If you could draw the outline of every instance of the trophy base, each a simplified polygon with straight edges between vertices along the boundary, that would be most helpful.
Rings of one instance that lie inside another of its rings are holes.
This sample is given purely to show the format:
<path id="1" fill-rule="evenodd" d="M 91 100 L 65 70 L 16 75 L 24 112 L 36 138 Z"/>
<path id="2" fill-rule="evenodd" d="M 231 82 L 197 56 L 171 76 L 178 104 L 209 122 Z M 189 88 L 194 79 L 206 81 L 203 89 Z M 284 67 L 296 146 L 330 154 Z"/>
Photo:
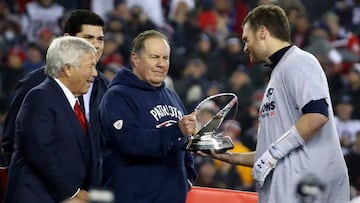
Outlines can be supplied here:
<path id="1" fill-rule="evenodd" d="M 193 138 L 189 140 L 187 144 L 185 149 L 191 151 L 201 151 L 209 154 L 211 149 L 212 149 L 217 153 L 222 153 L 226 152 L 226 151 L 234 148 L 234 144 L 229 136 L 202 136 L 198 138 Z"/>

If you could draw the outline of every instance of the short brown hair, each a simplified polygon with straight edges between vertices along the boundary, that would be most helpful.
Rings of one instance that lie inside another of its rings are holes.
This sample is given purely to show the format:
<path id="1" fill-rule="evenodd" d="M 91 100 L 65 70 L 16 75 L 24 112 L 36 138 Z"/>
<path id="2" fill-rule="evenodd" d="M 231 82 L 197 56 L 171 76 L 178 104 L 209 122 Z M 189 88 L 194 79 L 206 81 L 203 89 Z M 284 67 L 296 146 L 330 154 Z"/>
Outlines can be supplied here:
<path id="1" fill-rule="evenodd" d="M 276 5 L 262 5 L 257 7 L 250 11 L 244 19 L 242 24 L 243 26 L 248 23 L 254 32 L 258 30 L 260 26 L 265 26 L 269 31 L 272 36 L 281 40 L 285 41 L 290 42 L 290 25 L 288 19 L 284 10 L 280 7 Z"/>
<path id="2" fill-rule="evenodd" d="M 141 32 L 133 41 L 131 47 L 131 51 L 138 54 L 141 54 L 145 47 L 144 46 L 144 41 L 149 38 L 161 38 L 165 40 L 169 45 L 169 42 L 166 36 L 160 32 L 155 30 L 148 30 Z"/>

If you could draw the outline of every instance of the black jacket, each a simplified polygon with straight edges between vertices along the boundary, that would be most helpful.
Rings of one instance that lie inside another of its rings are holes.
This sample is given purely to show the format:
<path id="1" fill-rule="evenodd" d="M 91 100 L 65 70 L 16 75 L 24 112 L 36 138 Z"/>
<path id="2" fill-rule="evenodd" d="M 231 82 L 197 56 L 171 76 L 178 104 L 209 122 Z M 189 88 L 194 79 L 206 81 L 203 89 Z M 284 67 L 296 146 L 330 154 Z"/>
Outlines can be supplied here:
<path id="1" fill-rule="evenodd" d="M 44 67 L 35 70 L 26 75 L 23 79 L 21 79 L 17 85 L 15 94 L 7 116 L 5 120 L 3 131 L 3 136 L 1 139 L 1 145 L 6 156 L 8 166 L 10 164 L 10 160 L 14 149 L 13 149 L 15 134 L 15 120 L 21 105 L 27 93 L 34 87 L 38 85 L 45 80 L 46 76 L 44 72 Z M 97 148 L 96 154 L 100 157 L 100 126 L 98 120 L 98 115 L 97 110 L 101 100 L 104 94 L 107 89 L 109 82 L 107 78 L 103 74 L 99 72 L 97 77 L 95 78 L 91 94 L 90 105 L 90 124 L 91 130 L 95 139 Z"/>
<path id="2" fill-rule="evenodd" d="M 98 159 L 94 152 L 96 150 L 94 137 L 91 133 L 85 134 L 83 129 L 65 95 L 61 88 L 53 78 L 48 77 L 45 81 L 30 90 L 22 103 L 16 118 L 16 130 L 15 145 L 8 176 L 7 185 L 4 202 L 8 203 L 17 202 L 35 203 L 40 202 L 52 203 L 61 202 L 74 195 L 79 188 L 87 190 L 93 188 L 94 181 L 98 175 Z"/>

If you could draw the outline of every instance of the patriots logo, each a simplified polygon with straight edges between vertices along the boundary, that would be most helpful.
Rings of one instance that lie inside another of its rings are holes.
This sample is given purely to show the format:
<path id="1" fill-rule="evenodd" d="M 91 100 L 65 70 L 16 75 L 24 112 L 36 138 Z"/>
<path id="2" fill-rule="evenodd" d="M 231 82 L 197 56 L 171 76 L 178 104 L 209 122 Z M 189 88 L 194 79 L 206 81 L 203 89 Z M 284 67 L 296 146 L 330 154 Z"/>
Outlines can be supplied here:
<path id="1" fill-rule="evenodd" d="M 268 88 L 266 95 L 266 96 L 269 101 L 274 91 L 274 88 Z"/>
<path id="2" fill-rule="evenodd" d="M 123 126 L 123 120 L 118 120 L 113 123 L 113 127 L 118 130 L 120 130 Z"/>
<path id="3" fill-rule="evenodd" d="M 166 121 L 157 125 L 156 124 L 156 128 L 168 127 L 172 125 L 177 123 L 177 121 L 173 120 L 170 120 Z"/>

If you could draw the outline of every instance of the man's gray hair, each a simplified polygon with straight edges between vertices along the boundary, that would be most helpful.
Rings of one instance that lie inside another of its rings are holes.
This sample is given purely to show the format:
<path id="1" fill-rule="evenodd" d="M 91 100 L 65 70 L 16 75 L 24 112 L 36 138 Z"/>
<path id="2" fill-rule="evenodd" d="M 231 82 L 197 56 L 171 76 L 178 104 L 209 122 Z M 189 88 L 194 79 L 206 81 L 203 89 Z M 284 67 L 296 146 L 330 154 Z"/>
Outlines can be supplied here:
<path id="1" fill-rule="evenodd" d="M 95 47 L 89 42 L 84 39 L 78 37 L 70 36 L 63 36 L 57 38 L 52 41 L 47 51 L 46 57 L 46 61 L 45 74 L 53 77 L 57 77 L 65 65 L 71 65 L 75 67 L 75 68 L 79 68 L 82 57 L 84 54 L 88 53 L 96 55 L 97 51 Z"/>

